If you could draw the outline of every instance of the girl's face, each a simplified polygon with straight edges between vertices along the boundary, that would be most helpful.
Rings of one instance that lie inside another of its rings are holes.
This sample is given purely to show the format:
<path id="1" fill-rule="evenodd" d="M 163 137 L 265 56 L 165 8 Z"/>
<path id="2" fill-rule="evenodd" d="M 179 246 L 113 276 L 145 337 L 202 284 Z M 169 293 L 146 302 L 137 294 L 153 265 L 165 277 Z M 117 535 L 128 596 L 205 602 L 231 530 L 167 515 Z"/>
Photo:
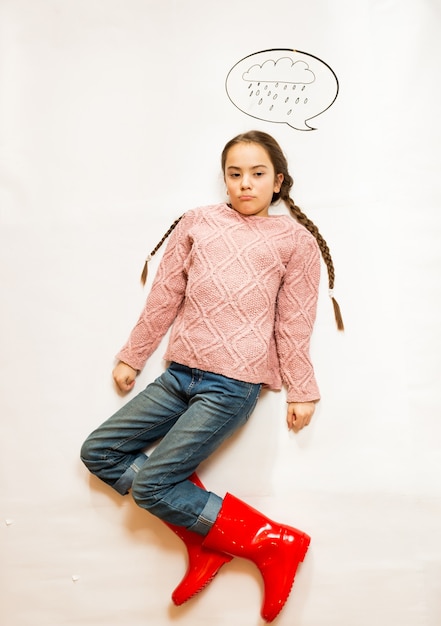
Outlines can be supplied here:
<path id="1" fill-rule="evenodd" d="M 227 153 L 224 175 L 231 206 L 239 213 L 246 216 L 256 215 L 254 216 L 268 217 L 268 211 L 274 192 L 279 192 L 283 179 L 283 174 L 275 172 L 273 165 L 265 149 L 259 144 L 245 142 L 234 145 Z"/>

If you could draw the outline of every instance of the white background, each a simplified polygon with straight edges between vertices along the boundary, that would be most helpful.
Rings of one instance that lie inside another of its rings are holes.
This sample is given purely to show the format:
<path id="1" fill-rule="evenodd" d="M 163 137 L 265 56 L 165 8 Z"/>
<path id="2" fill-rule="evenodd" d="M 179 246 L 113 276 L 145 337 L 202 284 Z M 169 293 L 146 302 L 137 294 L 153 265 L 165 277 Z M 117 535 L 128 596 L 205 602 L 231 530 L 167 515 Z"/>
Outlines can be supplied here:
<path id="1" fill-rule="evenodd" d="M 180 541 L 160 522 L 90 476 L 77 457 L 85 436 L 127 400 L 117 395 L 110 379 L 115 356 L 136 320 L 146 295 L 138 279 L 145 256 L 176 217 L 194 206 L 225 200 L 218 158 L 225 142 L 237 133 L 256 127 L 275 135 L 286 152 L 295 181 L 294 198 L 319 227 L 331 247 L 336 267 L 336 287 L 347 330 L 343 335 L 336 331 L 324 278 L 312 351 L 323 398 L 310 428 L 296 436 L 285 431 L 285 393 L 265 393 L 249 424 L 199 471 L 208 488 L 222 495 L 228 490 L 277 519 L 302 528 L 312 536 L 312 545 L 278 625 L 300 626 L 437 626 L 441 623 L 440 280 L 441 245 L 440 112 L 440 0 L 256 0 L 209 2 L 205 0 L 0 0 L 1 161 L 0 165 L 1 255 L 0 622 L 5 626 L 29 626 L 260 625 L 261 579 L 253 564 L 237 559 L 225 566 L 207 590 L 181 608 L 173 607 L 169 596 L 186 569 L 185 551 Z M 284 125 L 254 120 L 231 105 L 223 86 L 228 70 L 240 59 L 261 49 L 293 47 L 319 57 L 331 66 L 340 80 L 340 93 L 333 106 L 316 120 L 316 132 L 296 131 Z M 163 344 L 138 378 L 138 389 L 163 370 Z"/>

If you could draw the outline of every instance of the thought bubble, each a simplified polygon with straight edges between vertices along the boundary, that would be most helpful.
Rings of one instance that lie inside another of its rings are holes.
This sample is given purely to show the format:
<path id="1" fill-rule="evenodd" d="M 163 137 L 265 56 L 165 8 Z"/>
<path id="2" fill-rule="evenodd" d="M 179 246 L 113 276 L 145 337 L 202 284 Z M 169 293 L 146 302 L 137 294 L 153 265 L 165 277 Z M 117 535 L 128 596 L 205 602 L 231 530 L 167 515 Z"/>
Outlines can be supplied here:
<path id="1" fill-rule="evenodd" d="M 307 123 L 328 109 L 337 98 L 339 87 L 338 80 L 332 69 L 324 62 L 315 56 L 299 51 L 287 49 L 272 49 L 254 53 L 237 62 L 229 72 L 226 79 L 226 91 L 231 102 L 244 113 L 258 119 L 276 123 L 285 123 L 297 130 L 316 130 Z"/>

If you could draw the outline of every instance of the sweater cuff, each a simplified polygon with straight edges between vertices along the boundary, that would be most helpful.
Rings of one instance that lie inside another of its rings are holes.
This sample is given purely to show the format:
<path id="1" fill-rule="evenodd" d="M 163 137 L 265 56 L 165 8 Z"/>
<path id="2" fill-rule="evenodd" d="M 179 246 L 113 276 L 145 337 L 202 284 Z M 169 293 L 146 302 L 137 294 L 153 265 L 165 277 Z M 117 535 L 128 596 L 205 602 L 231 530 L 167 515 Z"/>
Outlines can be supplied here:
<path id="1" fill-rule="evenodd" d="M 316 403 L 320 401 L 320 394 L 317 392 L 309 395 L 305 394 L 297 394 L 293 392 L 288 392 L 287 397 L 287 403 L 295 402 L 299 403 L 306 402 L 314 402 Z"/>
<path id="2" fill-rule="evenodd" d="M 128 365 L 134 369 L 139 372 L 141 372 L 146 362 L 136 361 L 136 358 L 132 357 L 128 354 L 126 354 L 122 349 L 115 357 L 118 361 L 122 362 Z"/>

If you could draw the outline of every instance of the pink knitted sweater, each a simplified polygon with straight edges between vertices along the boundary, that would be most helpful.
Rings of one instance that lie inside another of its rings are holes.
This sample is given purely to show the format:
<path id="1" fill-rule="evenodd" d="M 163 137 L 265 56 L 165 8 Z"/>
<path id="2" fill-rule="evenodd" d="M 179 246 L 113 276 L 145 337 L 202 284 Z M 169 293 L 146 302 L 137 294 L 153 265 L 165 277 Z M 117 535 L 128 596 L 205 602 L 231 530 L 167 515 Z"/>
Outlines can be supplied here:
<path id="1" fill-rule="evenodd" d="M 262 383 L 269 388 L 279 390 L 284 382 L 287 388 L 287 400 L 300 402 L 318 400 L 319 394 L 309 353 L 309 344 L 315 318 L 320 270 L 320 257 L 315 237 L 288 215 L 264 217 L 243 216 L 224 203 L 188 211 L 171 234 L 144 308 L 127 342 L 116 357 L 140 371 L 171 325 L 172 329 L 164 359 L 247 382 Z"/>

